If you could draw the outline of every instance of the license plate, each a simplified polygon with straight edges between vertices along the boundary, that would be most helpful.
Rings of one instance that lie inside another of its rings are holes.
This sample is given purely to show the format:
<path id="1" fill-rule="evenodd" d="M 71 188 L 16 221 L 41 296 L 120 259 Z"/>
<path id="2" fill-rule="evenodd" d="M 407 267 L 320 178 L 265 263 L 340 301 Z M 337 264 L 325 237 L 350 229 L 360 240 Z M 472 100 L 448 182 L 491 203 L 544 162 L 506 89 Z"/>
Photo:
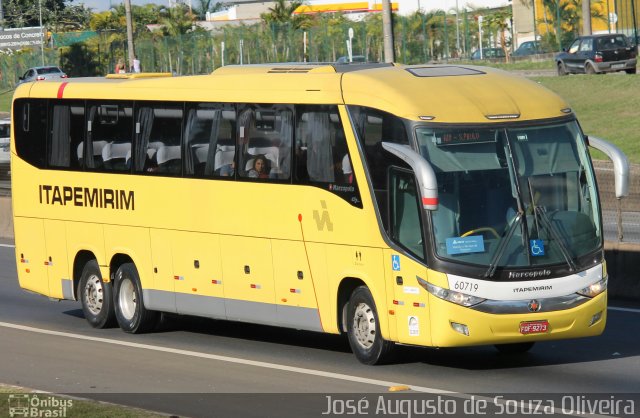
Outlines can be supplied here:
<path id="1" fill-rule="evenodd" d="M 538 321 L 524 322 L 520 323 L 520 333 L 525 335 L 532 334 L 544 333 L 548 332 L 549 328 L 549 322 L 545 320 L 543 321 Z"/>
<path id="2" fill-rule="evenodd" d="M 625 64 L 613 64 L 611 67 L 611 68 L 616 69 L 624 68 L 625 66 Z"/>

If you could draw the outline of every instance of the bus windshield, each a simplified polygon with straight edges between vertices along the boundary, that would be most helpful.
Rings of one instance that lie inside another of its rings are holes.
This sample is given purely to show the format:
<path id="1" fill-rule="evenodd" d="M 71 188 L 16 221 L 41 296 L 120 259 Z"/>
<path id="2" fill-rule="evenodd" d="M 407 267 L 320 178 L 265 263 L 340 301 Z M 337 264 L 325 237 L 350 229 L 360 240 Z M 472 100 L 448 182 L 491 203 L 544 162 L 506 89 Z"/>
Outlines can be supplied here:
<path id="1" fill-rule="evenodd" d="M 481 128 L 455 127 L 448 128 L 418 127 L 416 132 L 421 155 L 431 164 L 437 176 L 439 201 L 438 209 L 430 212 L 433 227 L 435 251 L 438 257 L 454 261 L 487 266 L 487 276 L 491 276 L 497 267 L 528 267 L 566 263 L 572 271 L 576 269 L 575 260 L 598 249 L 602 243 L 595 183 L 585 143 L 575 121 L 555 124 L 504 128 L 485 127 Z"/>

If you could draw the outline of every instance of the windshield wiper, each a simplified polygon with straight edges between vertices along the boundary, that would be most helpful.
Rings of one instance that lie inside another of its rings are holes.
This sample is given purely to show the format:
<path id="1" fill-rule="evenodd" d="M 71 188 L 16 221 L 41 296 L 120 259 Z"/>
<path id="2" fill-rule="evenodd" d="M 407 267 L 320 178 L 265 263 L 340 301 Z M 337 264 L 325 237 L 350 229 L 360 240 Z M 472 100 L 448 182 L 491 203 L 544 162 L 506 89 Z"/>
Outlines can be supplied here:
<path id="1" fill-rule="evenodd" d="M 577 268 L 566 245 L 564 241 L 561 237 L 557 229 L 549 219 L 544 209 L 534 204 L 534 214 L 537 220 L 539 218 L 543 225 L 549 232 L 554 241 L 556 242 L 562 254 L 570 268 L 570 271 L 576 271 Z"/>
<path id="2" fill-rule="evenodd" d="M 498 263 L 502 257 L 507 247 L 507 246 L 516 230 L 517 226 L 521 225 L 523 218 L 523 212 L 518 212 L 514 220 L 507 231 L 498 242 L 498 246 L 490 262 L 488 270 L 485 272 L 484 276 L 485 278 L 492 277 L 495 273 L 496 268 Z"/>

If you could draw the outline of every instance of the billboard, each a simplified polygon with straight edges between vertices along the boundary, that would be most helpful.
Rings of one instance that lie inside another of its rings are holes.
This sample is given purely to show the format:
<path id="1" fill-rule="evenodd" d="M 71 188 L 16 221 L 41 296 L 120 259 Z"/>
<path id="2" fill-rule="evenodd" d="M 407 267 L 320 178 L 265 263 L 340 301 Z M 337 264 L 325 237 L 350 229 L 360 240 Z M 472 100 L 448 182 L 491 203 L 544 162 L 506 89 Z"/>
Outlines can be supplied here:
<path id="1" fill-rule="evenodd" d="M 25 28 L 16 28 L 0 30 L 0 50 L 15 50 L 34 47 L 40 47 L 43 41 L 44 32 L 42 27 L 27 27 Z"/>

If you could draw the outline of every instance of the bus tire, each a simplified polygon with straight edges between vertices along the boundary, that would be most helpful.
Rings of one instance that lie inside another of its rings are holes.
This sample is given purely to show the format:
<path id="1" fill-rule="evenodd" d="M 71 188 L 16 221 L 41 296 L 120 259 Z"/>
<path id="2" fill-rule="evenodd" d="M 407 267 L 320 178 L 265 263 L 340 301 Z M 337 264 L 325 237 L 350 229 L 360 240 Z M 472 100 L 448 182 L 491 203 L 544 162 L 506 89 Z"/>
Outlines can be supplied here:
<path id="1" fill-rule="evenodd" d="M 105 283 L 102 279 L 101 271 L 96 260 L 90 260 L 84 265 L 78 287 L 78 295 L 81 301 L 83 312 L 86 319 L 92 327 L 101 329 L 111 327 L 115 324 L 115 315 L 113 303 L 113 291 L 111 283 Z"/>
<path id="2" fill-rule="evenodd" d="M 374 301 L 369 289 L 365 286 L 360 286 L 354 290 L 348 303 L 347 312 L 347 332 L 349 343 L 354 354 L 361 363 L 371 365 L 384 363 L 389 360 L 391 352 L 394 346 L 393 342 L 384 340 L 380 331 L 379 319 Z"/>
<path id="3" fill-rule="evenodd" d="M 133 263 L 124 263 L 118 269 L 115 274 L 114 289 L 115 313 L 117 321 L 121 329 L 128 333 L 136 334 L 148 332 L 154 328 L 157 322 L 159 312 L 148 310 L 144 307 L 142 296 L 142 290 L 137 269 Z"/>
<path id="4" fill-rule="evenodd" d="M 534 346 L 535 342 L 522 342 L 524 343 L 500 344 L 496 344 L 495 346 L 498 351 L 503 354 L 507 354 L 511 355 L 516 354 L 522 354 L 530 350 Z"/>

